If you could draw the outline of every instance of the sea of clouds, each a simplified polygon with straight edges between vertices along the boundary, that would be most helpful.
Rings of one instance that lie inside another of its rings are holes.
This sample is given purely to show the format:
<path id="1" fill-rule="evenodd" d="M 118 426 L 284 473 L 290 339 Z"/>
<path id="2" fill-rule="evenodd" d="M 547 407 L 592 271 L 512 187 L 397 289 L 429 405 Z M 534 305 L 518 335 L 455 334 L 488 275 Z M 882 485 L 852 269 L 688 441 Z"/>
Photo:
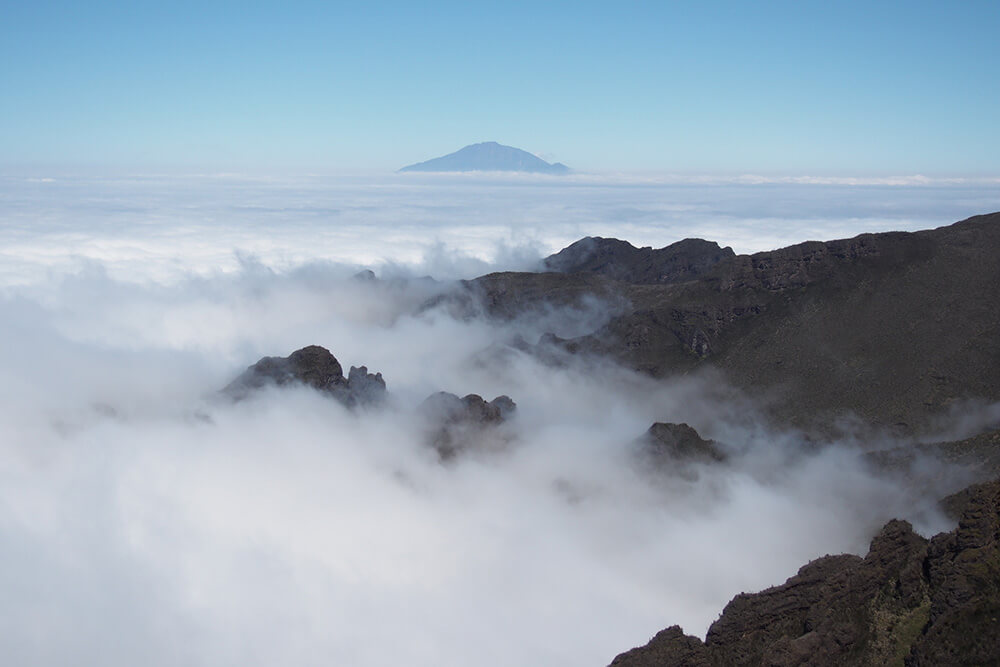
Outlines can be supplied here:
<path id="1" fill-rule="evenodd" d="M 962 471 L 935 474 L 919 493 L 869 471 L 856 439 L 830 448 L 807 446 L 802 434 L 767 425 L 749 398 L 736 395 L 710 374 L 659 383 L 589 358 L 555 369 L 507 345 L 519 337 L 534 342 L 542 333 L 577 334 L 608 316 L 601 305 L 502 323 L 454 319 L 443 309 L 418 308 L 453 281 L 500 269 L 522 269 L 584 235 L 614 236 L 653 247 L 697 235 L 744 252 L 871 231 L 926 228 L 1000 208 L 1000 192 L 992 184 L 865 184 L 778 182 L 677 182 L 670 179 L 302 176 L 271 178 L 232 175 L 108 177 L 6 175 L 0 178 L 0 586 L 0 648 L 9 664 L 416 665 L 602 664 L 671 623 L 701 635 L 733 594 L 780 583 L 806 561 L 826 553 L 863 552 L 876 529 L 890 517 L 908 518 L 924 535 L 951 528 L 932 499 L 964 482 Z M 345 367 L 364 364 L 385 376 L 390 398 L 383 407 L 352 411 L 306 388 L 269 389 L 237 404 L 219 397 L 218 390 L 262 355 L 283 355 L 311 343 L 328 347 Z M 506 448 L 468 453 L 444 466 L 423 440 L 417 406 L 438 390 L 511 397 L 519 404 Z M 634 441 L 655 421 L 687 422 L 726 447 L 731 461 L 680 475 L 652 474 L 636 462 Z M 352 279 L 364 267 L 376 271 L 378 282 Z"/>
<path id="2" fill-rule="evenodd" d="M 167 281 L 240 270 L 245 262 L 256 260 L 275 270 L 288 271 L 315 261 L 369 267 L 396 265 L 442 277 L 472 277 L 496 268 L 522 268 L 584 236 L 610 236 L 656 248 L 687 237 L 701 237 L 745 253 L 767 250 L 807 240 L 824 240 L 893 229 L 907 231 L 947 224 L 972 215 L 1000 209 L 1000 181 L 934 181 L 917 177 L 894 179 L 796 179 L 743 176 L 727 179 L 580 175 L 574 177 L 411 174 L 364 176 L 323 175 L 249 176 L 232 174 L 107 176 L 17 175 L 0 172 L 0 285 L 38 281 L 40 270 L 77 273 L 91 264 L 124 281 Z"/>

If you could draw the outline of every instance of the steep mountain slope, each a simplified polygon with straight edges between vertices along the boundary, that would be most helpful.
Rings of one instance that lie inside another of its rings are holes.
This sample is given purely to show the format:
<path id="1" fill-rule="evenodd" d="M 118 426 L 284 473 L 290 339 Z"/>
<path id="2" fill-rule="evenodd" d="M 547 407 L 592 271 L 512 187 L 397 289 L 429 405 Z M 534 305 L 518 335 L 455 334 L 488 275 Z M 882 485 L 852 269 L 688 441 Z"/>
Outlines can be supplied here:
<path id="1" fill-rule="evenodd" d="M 934 416 L 970 398 L 1000 401 L 1000 216 L 996 212 L 930 231 L 866 234 L 847 240 L 811 242 L 753 255 L 732 255 L 708 242 L 687 240 L 660 250 L 625 248 L 613 240 L 598 239 L 602 253 L 564 251 L 547 259 L 547 267 L 581 273 L 493 274 L 465 283 L 462 292 L 494 317 L 508 317 L 550 304 L 565 305 L 596 296 L 611 304 L 611 320 L 597 332 L 565 343 L 574 350 L 597 353 L 654 376 L 689 373 L 707 365 L 721 370 L 731 383 L 768 400 L 774 417 L 800 424 L 824 422 L 852 413 L 871 423 L 913 432 L 925 427 Z"/>

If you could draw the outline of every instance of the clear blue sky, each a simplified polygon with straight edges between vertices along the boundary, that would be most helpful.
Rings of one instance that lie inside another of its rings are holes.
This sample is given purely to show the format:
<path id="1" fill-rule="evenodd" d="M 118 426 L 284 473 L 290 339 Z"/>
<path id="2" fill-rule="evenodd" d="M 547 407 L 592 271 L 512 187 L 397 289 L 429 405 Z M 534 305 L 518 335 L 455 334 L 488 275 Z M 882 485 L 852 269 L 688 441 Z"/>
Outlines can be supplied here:
<path id="1" fill-rule="evenodd" d="M 249 168 L 394 168 L 486 140 L 498 140 L 583 169 L 862 174 L 1000 175 L 1000 2 L 597 2 L 381 2 L 70 2 L 0 0 L 0 165 L 80 165 Z"/>

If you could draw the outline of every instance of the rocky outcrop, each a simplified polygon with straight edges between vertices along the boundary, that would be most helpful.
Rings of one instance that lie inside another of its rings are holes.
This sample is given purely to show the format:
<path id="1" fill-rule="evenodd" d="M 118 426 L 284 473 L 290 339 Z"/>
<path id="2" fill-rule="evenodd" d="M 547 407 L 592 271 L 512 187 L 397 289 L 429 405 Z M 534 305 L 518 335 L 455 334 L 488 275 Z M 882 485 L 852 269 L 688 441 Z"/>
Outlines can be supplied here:
<path id="1" fill-rule="evenodd" d="M 370 374 L 365 366 L 351 367 L 346 378 L 337 359 L 324 347 L 313 345 L 297 350 L 287 357 L 264 357 L 251 366 L 224 389 L 223 393 L 237 400 L 243 399 L 253 391 L 266 386 L 282 386 L 292 384 L 302 384 L 313 388 L 339 401 L 349 407 L 378 404 L 385 398 L 386 386 L 381 373 Z"/>
<path id="2" fill-rule="evenodd" d="M 334 396 L 349 406 L 358 405 L 373 405 L 381 403 L 384 399 L 386 394 L 386 385 L 381 373 L 369 373 L 366 366 L 355 367 L 351 365 L 344 385 L 334 392 Z"/>
<path id="3" fill-rule="evenodd" d="M 487 402 L 480 396 L 475 394 L 469 394 L 461 398 L 454 394 L 447 392 L 437 392 L 426 399 L 420 408 L 422 412 L 446 423 L 466 422 L 480 424 L 498 423 L 504 420 L 514 412 L 516 405 L 512 399 L 505 395 L 497 396 L 493 401 Z"/>
<path id="4" fill-rule="evenodd" d="M 924 567 L 931 592 L 930 618 L 919 641 L 915 645 L 908 665 L 923 666 L 954 664 L 981 665 L 1000 664 L 1000 541 L 1000 482 L 979 486 L 966 503 L 956 531 L 935 536 L 929 543 Z"/>
<path id="5" fill-rule="evenodd" d="M 497 427 L 508 420 L 516 411 L 516 403 L 504 394 L 487 403 L 480 395 L 470 394 L 461 398 L 448 392 L 438 392 L 427 398 L 419 407 L 426 424 L 426 441 L 435 449 L 442 460 L 453 459 L 460 451 L 475 447 L 480 449 L 499 444 L 506 439 L 503 434 L 497 432 Z"/>
<path id="6" fill-rule="evenodd" d="M 667 665 L 774 665 L 905 665 L 909 667 L 1000 664 L 1000 510 L 1000 480 L 976 487 L 966 498 L 958 528 L 927 540 L 914 533 L 907 521 L 889 521 L 872 542 L 865 558 L 849 555 L 827 556 L 809 563 L 785 583 L 758 593 L 737 595 L 710 628 L 704 642 L 674 626 L 657 634 L 647 645 L 619 655 L 611 664 L 620 667 L 661 667 Z"/>
<path id="7" fill-rule="evenodd" d="M 655 476 L 664 475 L 677 476 L 690 481 L 696 481 L 700 474 L 699 467 L 724 462 L 728 457 L 715 441 L 702 438 L 695 429 L 685 423 L 656 422 L 634 444 L 635 462 L 641 472 Z"/>
<path id="8" fill-rule="evenodd" d="M 641 441 L 644 445 L 644 450 L 653 461 L 667 465 L 672 463 L 693 461 L 707 463 L 724 461 L 727 457 L 714 440 L 704 440 L 694 428 L 685 423 L 673 423 L 657 422 L 650 427 Z"/>
<path id="9" fill-rule="evenodd" d="M 640 284 L 663 284 L 687 281 L 703 276 L 722 261 L 732 259 L 736 255 L 730 247 L 722 248 L 716 243 L 699 239 L 686 239 L 656 250 L 649 247 L 637 248 L 625 241 L 610 238 L 586 237 L 542 261 L 546 270 L 564 273 L 594 273 L 627 283 Z"/>

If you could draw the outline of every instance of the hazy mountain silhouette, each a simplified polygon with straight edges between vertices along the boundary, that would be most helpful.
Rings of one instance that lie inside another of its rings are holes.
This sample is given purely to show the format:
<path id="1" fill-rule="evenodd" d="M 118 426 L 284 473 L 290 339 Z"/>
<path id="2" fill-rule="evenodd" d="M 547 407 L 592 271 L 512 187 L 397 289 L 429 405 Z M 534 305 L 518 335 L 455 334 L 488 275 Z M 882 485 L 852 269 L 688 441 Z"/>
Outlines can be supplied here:
<path id="1" fill-rule="evenodd" d="M 484 142 L 467 146 L 451 154 L 403 167 L 400 172 L 416 171 L 431 172 L 505 171 L 557 174 L 564 174 L 570 171 L 568 167 L 560 163 L 551 164 L 523 150 L 493 142 Z"/>

